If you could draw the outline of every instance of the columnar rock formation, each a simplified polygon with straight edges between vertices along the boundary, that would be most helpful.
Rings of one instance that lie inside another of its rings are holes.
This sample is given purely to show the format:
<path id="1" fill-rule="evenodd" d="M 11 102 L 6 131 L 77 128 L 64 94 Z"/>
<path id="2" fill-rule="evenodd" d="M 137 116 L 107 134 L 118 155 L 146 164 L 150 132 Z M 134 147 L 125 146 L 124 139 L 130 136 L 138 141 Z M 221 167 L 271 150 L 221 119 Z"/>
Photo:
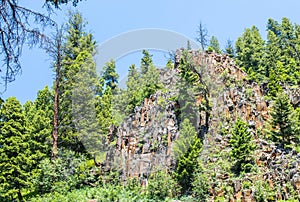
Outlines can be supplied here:
<path id="1" fill-rule="evenodd" d="M 209 85 L 210 97 L 212 104 L 212 111 L 210 119 L 210 128 L 204 136 L 202 158 L 207 166 L 213 164 L 212 170 L 218 181 L 210 190 L 212 201 L 215 197 L 226 195 L 226 190 L 222 190 L 222 183 L 232 187 L 233 193 L 230 201 L 254 201 L 253 197 L 255 190 L 242 188 L 242 182 L 260 180 L 267 181 L 271 187 L 278 183 L 287 193 L 289 188 L 286 184 L 291 184 L 300 195 L 300 156 L 294 151 L 287 152 L 277 148 L 272 144 L 265 141 L 254 133 L 255 129 L 261 129 L 270 118 L 268 103 L 264 100 L 262 87 L 253 82 L 246 81 L 246 73 L 237 67 L 229 56 L 208 52 L 192 51 L 188 53 L 193 56 L 194 62 L 201 70 Z M 174 165 L 174 159 L 172 155 L 172 145 L 180 134 L 180 121 L 178 117 L 179 103 L 171 99 L 177 94 L 176 85 L 179 76 L 177 68 L 180 62 L 183 49 L 176 51 L 175 65 L 174 69 L 161 69 L 161 77 L 166 89 L 155 94 L 144 100 L 141 106 L 135 108 L 134 113 L 129 116 L 115 132 L 111 141 L 112 149 L 108 152 L 105 164 L 105 169 L 119 169 L 124 181 L 129 177 L 138 177 L 143 184 L 147 184 L 147 178 L 157 168 L 172 169 Z M 224 172 L 218 164 L 222 157 L 213 157 L 223 153 L 226 158 L 230 150 L 228 143 L 231 134 L 221 136 L 220 131 L 220 126 L 227 130 L 238 116 L 242 117 L 249 124 L 252 129 L 255 141 L 258 146 L 255 156 L 255 160 L 261 174 L 247 176 L 245 179 L 233 180 L 229 179 L 228 173 Z M 296 90 L 292 99 L 295 104 L 299 104 L 299 97 Z M 196 102 L 202 103 L 202 95 L 195 93 Z M 280 191 L 276 197 L 284 200 L 287 196 L 282 195 Z M 200 112 L 200 116 L 206 115 Z"/>

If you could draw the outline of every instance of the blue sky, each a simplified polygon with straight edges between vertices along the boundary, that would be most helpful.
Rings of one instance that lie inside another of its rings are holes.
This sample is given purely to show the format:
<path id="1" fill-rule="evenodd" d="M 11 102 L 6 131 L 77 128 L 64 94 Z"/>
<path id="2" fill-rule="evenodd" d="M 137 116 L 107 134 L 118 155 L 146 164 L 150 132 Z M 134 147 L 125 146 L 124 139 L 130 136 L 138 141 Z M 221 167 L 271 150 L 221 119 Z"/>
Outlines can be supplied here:
<path id="1" fill-rule="evenodd" d="M 180 33 L 194 40 L 197 35 L 196 31 L 200 21 L 205 25 L 210 36 L 214 35 L 218 38 L 221 45 L 223 46 L 227 39 L 236 40 L 236 38 L 242 34 L 245 28 L 255 25 L 259 28 L 261 33 L 265 38 L 265 26 L 268 18 L 272 18 L 276 20 L 280 21 L 282 17 L 287 17 L 294 23 L 300 24 L 300 0 L 254 0 L 250 1 L 242 0 L 217 0 L 213 1 L 193 0 L 156 0 L 148 1 L 134 0 L 120 1 L 112 0 L 108 1 L 98 0 L 87 0 L 82 2 L 75 8 L 70 5 L 62 6 L 61 9 L 53 18 L 61 23 L 67 20 L 66 14 L 68 9 L 76 9 L 80 11 L 88 22 L 87 29 L 92 32 L 98 44 L 100 44 L 119 34 L 133 30 L 147 28 L 154 28 L 170 30 Z M 8 85 L 8 90 L 0 96 L 6 98 L 10 96 L 16 96 L 23 104 L 27 100 L 34 100 L 36 96 L 37 91 L 47 85 L 52 86 L 54 75 L 50 67 L 51 61 L 44 51 L 37 48 L 29 49 L 25 47 L 23 53 L 21 60 L 23 69 L 22 75 L 18 76 L 16 80 Z M 122 58 L 117 63 L 117 68 L 119 72 L 125 71 L 130 64 L 135 63 L 139 64 L 139 58 L 141 54 L 136 53 Z M 20 0 L 21 4 L 27 7 L 35 10 L 42 11 L 43 0 L 32 0 L 30 1 Z M 160 65 L 164 62 L 162 53 L 154 56 L 154 63 Z M 101 57 L 100 51 L 97 57 Z"/>

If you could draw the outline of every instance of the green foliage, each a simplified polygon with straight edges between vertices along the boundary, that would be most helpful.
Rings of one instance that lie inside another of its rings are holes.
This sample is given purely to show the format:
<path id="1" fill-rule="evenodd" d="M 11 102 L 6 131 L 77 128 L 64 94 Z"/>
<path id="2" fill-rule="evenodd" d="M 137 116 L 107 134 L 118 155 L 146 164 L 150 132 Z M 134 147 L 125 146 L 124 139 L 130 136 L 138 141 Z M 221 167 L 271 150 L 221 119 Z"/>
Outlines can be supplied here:
<path id="1" fill-rule="evenodd" d="M 31 165 L 32 169 L 35 169 L 38 163 L 44 158 L 50 155 L 51 149 L 51 138 L 52 128 L 53 110 L 52 95 L 50 91 L 47 86 L 44 89 L 39 91 L 36 99 L 34 103 L 27 101 L 24 106 L 24 110 L 26 122 L 26 126 L 28 137 L 28 141 L 31 153 L 30 158 L 34 161 Z"/>
<path id="2" fill-rule="evenodd" d="M 37 193 L 42 194 L 50 192 L 64 193 L 65 194 L 71 190 L 76 188 L 80 188 L 85 186 L 85 184 L 96 182 L 95 181 L 94 177 L 91 172 L 91 165 L 86 161 L 86 157 L 80 154 L 76 155 L 74 152 L 65 150 L 60 153 L 59 157 L 54 160 L 50 161 L 49 159 L 45 159 L 41 161 L 38 167 L 39 171 L 39 175 L 34 179 L 35 185 L 35 189 Z"/>
<path id="3" fill-rule="evenodd" d="M 229 57 L 233 58 L 235 56 L 235 52 L 234 48 L 233 43 L 231 40 L 227 40 L 224 52 L 226 55 L 227 53 Z"/>
<path id="4" fill-rule="evenodd" d="M 141 60 L 141 74 L 144 75 L 148 72 L 150 65 L 153 65 L 152 56 L 147 50 L 143 50 L 143 52 L 142 50 L 143 56 Z"/>
<path id="5" fill-rule="evenodd" d="M 193 174 L 198 168 L 198 157 L 202 148 L 202 144 L 200 138 L 198 138 L 196 130 L 189 120 L 185 119 L 182 124 L 182 128 L 180 131 L 180 135 L 178 140 L 174 144 L 174 148 L 173 150 L 176 156 L 177 162 L 175 170 L 175 176 L 178 182 L 182 189 L 181 192 L 187 194 L 191 192 L 192 185 L 193 179 Z"/>
<path id="6" fill-rule="evenodd" d="M 30 155 L 28 137 L 26 133 L 26 129 L 25 124 L 26 121 L 22 107 L 19 101 L 14 97 L 9 97 L 5 102 L 1 108 L 0 119 L 0 126 L 1 130 L 0 137 L 0 181 L 1 187 L 0 191 L 0 196 L 6 200 L 13 200 L 17 198 L 21 201 L 23 200 L 22 191 L 25 188 L 32 186 L 28 180 L 31 174 L 29 169 L 32 162 Z"/>
<path id="7" fill-rule="evenodd" d="M 143 100 L 143 98 L 141 86 L 140 72 L 136 69 L 135 65 L 131 65 L 129 68 L 128 77 L 128 79 L 126 83 L 127 87 L 127 89 L 124 93 L 124 95 L 127 97 L 124 99 L 128 100 L 128 103 L 125 110 L 126 114 L 131 114 L 135 106 L 137 106 L 141 104 Z"/>
<path id="8" fill-rule="evenodd" d="M 276 67 L 279 67 L 274 70 L 275 69 L 271 69 L 269 75 L 269 79 L 268 86 L 269 90 L 268 95 L 272 97 L 270 98 L 275 98 L 278 92 L 283 92 L 282 86 L 280 84 L 281 81 L 285 81 L 281 79 L 281 75 L 282 75 L 280 71 L 283 67 L 281 62 L 278 62 Z M 277 72 L 274 71 L 278 70 L 277 71 Z"/>
<path id="9" fill-rule="evenodd" d="M 198 199 L 199 200 L 205 200 L 208 198 L 209 194 L 208 189 L 209 191 L 209 184 L 208 177 L 204 171 L 202 163 L 198 159 L 198 166 L 194 172 L 193 174 L 192 191 L 192 195 Z"/>
<path id="10" fill-rule="evenodd" d="M 271 114 L 272 118 L 271 120 L 271 124 L 273 128 L 272 133 L 273 141 L 277 143 L 277 144 L 288 145 L 290 144 L 293 139 L 295 143 L 296 134 L 295 131 L 293 127 L 294 122 L 292 121 L 296 119 L 296 117 L 294 117 L 293 110 L 292 106 L 288 97 L 285 93 L 278 93 Z"/>
<path id="11" fill-rule="evenodd" d="M 144 50 L 143 53 L 144 55 L 142 59 L 141 66 L 141 84 L 142 84 L 141 88 L 143 89 L 142 92 L 142 97 L 144 98 L 148 98 L 158 90 L 162 88 L 163 86 L 161 82 L 159 72 L 152 62 L 152 59 L 148 52 Z"/>
<path id="12" fill-rule="evenodd" d="M 102 78 L 104 79 L 106 86 L 108 86 L 114 91 L 116 89 L 118 81 L 119 76 L 116 71 L 115 62 L 116 61 L 112 60 L 108 62 L 107 62 L 103 69 Z"/>
<path id="13" fill-rule="evenodd" d="M 248 125 L 239 118 L 238 118 L 232 130 L 231 131 L 232 135 L 229 141 L 230 147 L 231 147 L 230 156 L 234 162 L 234 169 L 237 174 L 240 174 L 240 172 L 247 172 L 251 171 L 252 166 L 253 162 L 253 153 L 256 148 L 256 146 L 253 142 L 253 138 L 251 133 L 249 132 Z"/>
<path id="14" fill-rule="evenodd" d="M 259 82 L 267 82 L 268 86 L 268 95 L 272 98 L 276 97 L 276 92 L 282 92 L 282 87 L 288 85 L 299 85 L 300 75 L 300 39 L 299 41 L 300 27 L 298 24 L 292 24 L 288 18 L 282 18 L 281 24 L 272 19 L 268 19 L 267 30 L 267 41 L 265 42 L 260 35 L 257 28 L 253 26 L 251 29 L 246 29 L 242 36 L 236 41 L 236 63 L 241 67 L 245 69 L 250 79 Z"/>
<path id="15" fill-rule="evenodd" d="M 77 131 L 72 135 L 79 141 L 83 144 L 85 151 L 93 154 L 97 151 L 103 151 L 104 144 L 103 142 L 105 138 L 103 134 L 100 129 L 99 124 L 96 118 L 97 116 L 96 110 L 97 100 L 95 96 L 97 85 L 98 80 L 96 70 L 96 66 L 92 56 L 88 51 L 85 50 L 80 53 L 74 61 L 74 69 L 78 69 L 78 72 L 73 77 L 76 82 L 74 83 L 72 93 L 72 114 L 75 127 Z"/>
<path id="16" fill-rule="evenodd" d="M 149 180 L 147 188 L 147 196 L 148 198 L 153 200 L 154 201 L 162 201 L 168 197 L 173 198 L 175 198 L 179 192 L 179 188 L 176 182 L 172 177 L 170 174 L 169 174 L 164 170 L 159 170 L 161 171 L 154 172 L 151 174 Z"/>
<path id="17" fill-rule="evenodd" d="M 67 31 L 66 42 L 64 45 L 64 49 L 63 58 L 60 76 L 59 103 L 59 129 L 58 148 L 64 148 L 78 152 L 85 152 L 85 148 L 80 140 L 78 129 L 77 120 L 80 116 L 77 114 L 80 107 L 82 108 L 88 102 L 87 108 L 92 108 L 91 105 L 95 104 L 91 95 L 96 94 L 97 86 L 96 79 L 97 81 L 95 63 L 93 60 L 93 56 L 95 53 L 95 42 L 91 34 L 85 32 L 85 23 L 80 13 L 76 12 L 74 13 L 70 13 L 70 17 L 67 26 Z M 84 100 L 84 95 L 87 95 L 85 102 Z M 88 90 L 86 93 L 83 89 Z M 77 103 L 82 100 L 81 104 Z M 73 107 L 75 107 L 75 111 L 73 111 Z"/>
<path id="18" fill-rule="evenodd" d="M 253 77 L 250 78 L 256 80 L 263 78 L 265 74 L 264 69 L 262 65 L 262 59 L 264 55 L 264 43 L 265 43 L 261 36 L 257 27 L 253 26 L 252 27 L 251 29 L 246 29 L 242 36 L 238 38 L 235 45 L 236 53 L 236 63 L 242 68 L 244 68 L 249 75 Z"/>
<path id="19" fill-rule="evenodd" d="M 207 49 L 209 51 L 213 51 L 220 54 L 221 52 L 221 51 L 218 39 L 214 36 L 212 36 L 210 40 L 209 45 Z"/>
<path id="20" fill-rule="evenodd" d="M 276 194 L 277 194 L 275 189 L 273 189 L 270 187 L 268 182 L 264 181 L 261 181 L 259 180 L 255 182 L 255 189 L 254 196 L 255 200 L 259 202 L 274 201 L 276 200 Z"/>
<path id="21" fill-rule="evenodd" d="M 113 124 L 115 124 L 113 114 L 113 108 L 112 104 L 113 100 L 113 90 L 108 86 L 107 86 L 104 91 L 103 95 L 100 97 L 98 97 L 97 110 L 97 119 L 99 124 L 100 130 L 99 132 L 103 135 L 103 137 L 107 135 L 109 131 L 109 127 Z"/>
<path id="22" fill-rule="evenodd" d="M 158 90 L 163 88 L 163 86 L 160 77 L 159 70 L 153 65 L 152 60 L 152 54 L 151 56 L 147 50 L 143 50 L 143 57 L 141 60 L 141 72 L 133 65 L 129 66 L 128 79 L 126 83 L 127 89 L 122 91 L 116 100 L 117 104 L 117 108 L 119 109 L 119 113 L 123 114 L 126 116 L 132 113 L 135 107 L 141 105 L 145 98 L 149 98 L 153 94 L 157 92 Z"/>

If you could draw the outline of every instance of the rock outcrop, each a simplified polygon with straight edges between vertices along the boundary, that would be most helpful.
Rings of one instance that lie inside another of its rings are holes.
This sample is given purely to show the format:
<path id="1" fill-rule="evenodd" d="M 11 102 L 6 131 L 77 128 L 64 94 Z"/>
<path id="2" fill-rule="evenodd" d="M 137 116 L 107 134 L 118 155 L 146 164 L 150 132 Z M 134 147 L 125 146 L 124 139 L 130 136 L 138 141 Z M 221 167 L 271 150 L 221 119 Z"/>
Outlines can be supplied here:
<path id="1" fill-rule="evenodd" d="M 115 135 L 116 141 L 116 145 L 111 149 L 107 155 L 105 167 L 108 169 L 115 169 L 119 170 L 124 180 L 128 177 L 138 177 L 144 185 L 147 183 L 147 179 L 153 170 L 159 168 L 171 168 L 174 163 L 171 153 L 172 146 L 172 142 L 178 138 L 179 132 L 179 126 L 176 109 L 178 108 L 177 102 L 169 100 L 174 95 L 174 91 L 163 92 L 159 92 L 144 100 L 141 106 L 138 106 L 134 109 L 134 113 L 124 120 L 122 124 L 117 130 Z M 176 70 L 171 70 L 167 71 L 161 70 L 161 75 L 165 86 L 172 85 L 176 80 Z"/>
<path id="2" fill-rule="evenodd" d="M 264 99 L 264 87 L 246 80 L 246 73 L 236 66 L 230 56 L 217 54 L 212 52 L 204 52 L 191 50 L 189 52 L 195 63 L 201 70 L 209 87 L 212 106 L 210 121 L 210 127 L 203 139 L 203 149 L 201 157 L 209 175 L 215 177 L 208 180 L 215 181 L 209 191 L 213 202 L 218 197 L 223 197 L 229 201 L 255 201 L 255 195 L 258 191 L 253 188 L 257 181 L 267 182 L 270 187 L 280 187 L 274 199 L 287 199 L 292 189 L 300 195 L 300 154 L 293 150 L 289 151 L 283 150 L 264 140 L 255 133 L 256 129 L 261 129 L 270 118 L 269 111 L 269 104 Z M 175 164 L 172 154 L 172 145 L 180 134 L 180 121 L 178 117 L 179 103 L 171 99 L 178 93 L 175 86 L 178 81 L 179 73 L 178 67 L 184 50 L 180 49 L 176 53 L 174 69 L 161 69 L 161 77 L 166 90 L 158 92 L 143 101 L 141 106 L 136 107 L 133 114 L 124 120 L 121 126 L 117 128 L 111 141 L 114 141 L 114 145 L 107 155 L 105 163 L 105 169 L 118 169 L 125 182 L 127 177 L 138 177 L 142 184 L 146 185 L 149 175 L 158 167 L 172 170 Z M 220 127 L 227 131 L 238 116 L 246 120 L 252 130 L 257 147 L 255 154 L 255 160 L 258 170 L 256 174 L 250 174 L 241 179 L 234 179 L 230 174 L 230 169 L 228 157 L 230 151 L 229 144 L 230 134 L 220 134 Z M 291 99 L 294 105 L 299 105 L 299 93 L 296 89 Z M 201 103 L 203 99 L 201 93 L 195 93 L 196 102 Z M 205 113 L 200 112 L 199 128 L 201 128 L 201 120 L 205 118 Z M 225 190 L 224 187 L 230 187 L 230 190 Z"/>

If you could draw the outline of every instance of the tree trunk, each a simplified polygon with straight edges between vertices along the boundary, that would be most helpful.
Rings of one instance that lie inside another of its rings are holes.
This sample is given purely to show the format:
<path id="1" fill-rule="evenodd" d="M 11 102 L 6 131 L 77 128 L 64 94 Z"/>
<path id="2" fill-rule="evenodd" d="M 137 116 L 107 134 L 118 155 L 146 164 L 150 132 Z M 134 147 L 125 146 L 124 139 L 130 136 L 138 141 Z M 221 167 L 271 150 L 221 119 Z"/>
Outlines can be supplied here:
<path id="1" fill-rule="evenodd" d="M 59 76 L 58 78 L 59 71 L 57 67 L 56 76 L 55 92 L 54 101 L 54 108 L 53 125 L 53 129 L 52 136 L 53 140 L 52 147 L 52 154 L 51 158 L 53 159 L 57 158 L 58 150 L 57 144 L 58 134 L 58 115 L 59 97 Z"/>
<path id="2" fill-rule="evenodd" d="M 208 131 L 209 125 L 210 114 L 210 110 L 211 110 L 209 106 L 209 99 L 207 94 L 205 95 L 206 107 L 205 114 L 206 114 L 205 118 L 205 122 L 206 132 Z"/>
<path id="3" fill-rule="evenodd" d="M 55 61 L 55 65 L 54 66 L 56 75 L 55 76 L 55 85 L 54 106 L 53 125 L 52 138 L 53 142 L 52 143 L 52 153 L 51 158 L 52 160 L 57 158 L 58 152 L 58 143 L 57 145 L 58 137 L 58 124 L 59 104 L 60 83 L 60 76 L 62 64 L 63 50 L 63 27 L 59 29 L 58 28 L 56 34 L 53 39 L 53 41 L 50 45 L 50 47 L 46 50 Z"/>
<path id="4" fill-rule="evenodd" d="M 18 198 L 20 202 L 21 202 L 25 201 L 23 199 L 23 197 L 21 193 L 20 188 L 18 191 Z"/>

